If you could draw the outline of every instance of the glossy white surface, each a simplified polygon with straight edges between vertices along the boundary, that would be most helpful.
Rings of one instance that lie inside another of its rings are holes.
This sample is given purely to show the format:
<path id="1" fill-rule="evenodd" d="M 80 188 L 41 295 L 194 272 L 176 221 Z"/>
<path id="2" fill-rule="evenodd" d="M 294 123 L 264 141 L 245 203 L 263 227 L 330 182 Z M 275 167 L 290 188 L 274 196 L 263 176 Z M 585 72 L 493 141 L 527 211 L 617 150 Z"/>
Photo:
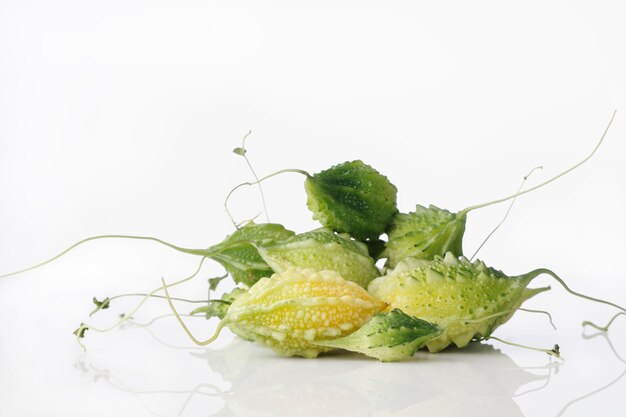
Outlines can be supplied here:
<path id="1" fill-rule="evenodd" d="M 252 178 L 243 160 L 230 152 L 250 128 L 249 156 L 260 176 L 288 166 L 315 172 L 344 160 L 360 158 L 386 174 L 399 189 L 399 209 L 407 212 L 418 202 L 455 210 L 512 193 L 532 166 L 545 166 L 528 180 L 531 187 L 581 160 L 592 149 L 615 107 L 620 111 L 604 145 L 586 165 L 543 190 L 518 199 L 509 219 L 479 254 L 489 264 L 514 275 L 542 266 L 555 270 L 576 290 L 626 305 L 626 278 L 623 265 L 626 229 L 626 116 L 625 6 L 620 2 L 527 1 L 523 3 L 443 1 L 336 1 L 330 2 L 254 1 L 0 1 L 0 275 L 41 261 L 85 236 L 104 233 L 150 234 L 187 247 L 207 247 L 234 230 L 223 210 L 223 197 L 233 185 Z M 495 342 L 434 355 L 422 354 L 405 363 L 384 364 L 347 354 L 334 354 L 315 360 L 289 359 L 236 339 L 227 331 L 207 349 L 194 348 L 170 316 L 143 327 L 131 324 L 106 334 L 87 331 L 87 353 L 81 351 L 71 333 L 81 321 L 107 328 L 137 300 L 123 299 L 89 319 L 92 298 L 154 289 L 162 276 L 171 281 L 191 273 L 198 260 L 146 242 L 100 241 L 79 248 L 47 267 L 0 281 L 0 415 L 13 417 L 58 416 L 417 416 L 622 416 L 626 385 L 626 318 L 617 319 L 609 338 L 582 334 L 581 320 L 606 321 L 615 310 L 571 297 L 544 276 L 535 285 L 553 285 L 553 290 L 528 302 L 528 307 L 550 310 L 558 329 L 554 332 L 544 316 L 521 312 L 495 334 L 504 339 L 539 347 L 561 346 L 565 363 L 550 362 L 548 356 Z M 316 227 L 306 208 L 301 176 L 273 178 L 264 188 L 271 220 L 301 232 Z M 506 212 L 506 205 L 470 213 L 464 249 L 470 255 Z M 232 213 L 239 219 L 253 217 L 261 209 L 257 189 L 248 189 L 233 196 Z M 206 278 L 223 273 L 218 265 L 207 264 L 197 279 L 172 294 L 196 299 L 206 297 Z M 169 312 L 162 300 L 152 300 L 133 317 L 139 325 Z M 188 318 L 196 334 L 209 336 L 216 323 Z"/>

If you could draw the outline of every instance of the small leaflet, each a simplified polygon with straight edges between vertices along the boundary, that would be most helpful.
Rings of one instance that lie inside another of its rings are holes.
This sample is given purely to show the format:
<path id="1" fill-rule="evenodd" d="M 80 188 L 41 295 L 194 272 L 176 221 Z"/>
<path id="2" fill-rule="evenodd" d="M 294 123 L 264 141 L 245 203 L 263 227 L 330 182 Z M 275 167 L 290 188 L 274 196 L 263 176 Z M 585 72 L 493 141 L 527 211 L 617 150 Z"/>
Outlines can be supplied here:
<path id="1" fill-rule="evenodd" d="M 73 332 L 73 334 L 77 336 L 79 338 L 84 338 L 85 334 L 86 331 L 90 329 L 85 325 L 86 324 L 81 322 L 80 326 L 76 329 Z"/>
<path id="2" fill-rule="evenodd" d="M 226 278 L 227 278 L 228 274 L 223 275 L 218 277 L 215 277 L 208 279 L 209 289 L 211 291 L 215 291 L 220 282 Z"/>
<path id="3" fill-rule="evenodd" d="M 93 304 L 96 306 L 89 315 L 90 316 L 101 310 L 108 309 L 110 306 L 110 298 L 108 297 L 105 298 L 101 301 L 99 300 L 94 296 L 92 300 Z"/>
<path id="4" fill-rule="evenodd" d="M 207 305 L 197 308 L 190 313 L 193 315 L 200 313 L 204 313 L 207 320 L 213 317 L 218 317 L 219 319 L 223 319 L 227 312 L 231 304 L 242 294 L 247 291 L 237 287 L 230 292 L 223 294 L 221 300 L 210 300 Z"/>

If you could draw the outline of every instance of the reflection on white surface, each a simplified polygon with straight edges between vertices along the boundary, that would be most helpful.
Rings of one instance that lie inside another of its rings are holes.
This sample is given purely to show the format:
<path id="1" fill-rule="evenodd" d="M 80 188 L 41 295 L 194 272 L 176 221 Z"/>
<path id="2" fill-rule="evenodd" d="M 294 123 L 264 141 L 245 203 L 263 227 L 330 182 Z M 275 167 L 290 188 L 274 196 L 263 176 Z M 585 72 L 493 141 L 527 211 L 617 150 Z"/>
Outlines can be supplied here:
<path id="1" fill-rule="evenodd" d="M 136 398 L 152 416 L 181 416 L 188 415 L 256 417 L 319 416 L 408 416 L 435 415 L 444 417 L 476 415 L 485 416 L 525 416 L 517 402 L 523 397 L 550 388 L 552 376 L 558 374 L 562 363 L 537 355 L 538 366 L 520 367 L 507 355 L 489 345 L 476 343 L 461 351 L 452 350 L 435 355 L 420 352 L 413 360 L 399 363 L 382 363 L 350 354 L 332 353 L 316 360 L 281 358 L 254 344 L 235 338 L 225 347 L 217 349 L 174 348 L 185 351 L 197 362 L 197 368 L 205 368 L 218 374 L 192 387 L 151 389 L 128 385 L 117 375 L 125 370 L 102 369 L 92 365 L 86 360 L 77 361 L 75 368 L 84 376 L 92 376 L 94 384 L 105 381 L 111 386 Z M 562 406 L 555 416 L 570 415 L 571 407 L 613 386 L 626 374 L 626 368 L 615 377 L 602 381 L 596 381 L 593 389 L 581 395 L 555 399 Z M 607 350 L 604 354 L 605 359 L 626 364 L 604 333 L 596 333 L 583 339 L 605 339 Z M 163 402 L 180 404 L 175 413 L 161 414 L 158 404 Z M 202 412 L 203 408 L 216 411 Z"/>
<path id="2" fill-rule="evenodd" d="M 587 340 L 598 337 L 604 339 L 616 359 L 624 365 L 623 371 L 616 377 L 605 383 L 599 387 L 591 391 L 573 399 L 566 403 L 562 410 L 554 417 L 559 417 L 565 414 L 569 407 L 590 397 L 610 388 L 623 378 L 626 374 L 626 361 L 622 358 L 613 345 L 607 333 L 603 332 L 599 332 L 591 335 L 587 335 L 583 334 L 583 338 Z"/>
<path id="3" fill-rule="evenodd" d="M 230 380 L 232 387 L 224 409 L 238 416 L 308 416 L 331 415 L 357 416 L 372 415 L 414 415 L 436 410 L 438 415 L 449 416 L 460 414 L 467 409 L 481 409 L 484 415 L 522 415 L 512 397 L 519 387 L 542 378 L 520 368 L 507 356 L 488 346 L 476 345 L 471 349 L 488 360 L 479 363 L 465 360 L 466 354 L 421 355 L 413 361 L 401 363 L 385 364 L 350 356 L 327 357 L 321 361 L 280 361 L 276 363 L 268 362 L 260 366 L 244 364 L 238 375 Z M 217 369 L 224 358 L 213 356 L 209 353 L 206 357 L 211 366 Z M 224 350 L 224 357 L 231 354 Z M 246 342 L 232 342 L 238 345 Z"/>
<path id="4" fill-rule="evenodd" d="M 192 351 L 191 355 L 219 374 L 225 383 L 217 385 L 207 382 L 188 390 L 143 390 L 138 387 L 130 387 L 115 376 L 116 372 L 111 370 L 100 370 L 84 362 L 78 362 L 77 367 L 84 375 L 93 375 L 94 382 L 105 380 L 114 387 L 129 392 L 137 397 L 152 414 L 161 415 L 151 407 L 147 395 L 153 400 L 155 395 L 180 396 L 181 407 L 177 415 L 184 415 L 193 397 L 201 397 L 210 402 L 221 400 L 224 406 L 209 416 L 244 416 L 248 417 L 283 416 L 381 416 L 426 415 L 433 412 L 440 416 L 454 416 L 467 414 L 467 410 L 480 410 L 482 416 L 523 416 L 514 398 L 521 388 L 533 385 L 545 387 L 552 368 L 557 362 L 538 367 L 531 372 L 518 366 L 506 355 L 488 345 L 475 344 L 465 351 L 445 353 L 436 355 L 420 354 L 412 361 L 400 363 L 381 363 L 346 354 L 333 354 L 317 360 L 270 357 L 261 353 L 264 349 L 235 338 L 227 347 L 217 350 Z"/>

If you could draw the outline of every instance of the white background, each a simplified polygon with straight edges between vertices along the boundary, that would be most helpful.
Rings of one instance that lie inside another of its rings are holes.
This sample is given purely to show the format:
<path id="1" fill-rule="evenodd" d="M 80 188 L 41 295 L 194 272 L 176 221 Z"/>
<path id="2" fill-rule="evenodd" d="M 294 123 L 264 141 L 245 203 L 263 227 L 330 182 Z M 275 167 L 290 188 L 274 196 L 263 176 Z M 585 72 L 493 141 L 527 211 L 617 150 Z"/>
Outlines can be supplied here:
<path id="1" fill-rule="evenodd" d="M 588 164 L 544 189 L 519 199 L 506 223 L 479 254 L 487 263 L 514 275 L 539 267 L 551 267 L 577 290 L 626 304 L 625 253 L 626 115 L 626 7 L 622 1 L 116 1 L 0 1 L 0 275 L 45 259 L 85 236 L 104 233 L 150 234 L 187 247 L 207 247 L 234 230 L 221 204 L 232 186 L 251 177 L 244 160 L 230 152 L 250 128 L 248 155 L 260 175 L 287 167 L 315 172 L 342 161 L 360 158 L 387 175 L 399 189 L 399 209 L 408 212 L 417 202 L 456 210 L 513 193 L 532 166 L 544 165 L 528 182 L 535 185 L 583 159 L 597 142 L 614 109 L 619 111 L 605 142 Z M 162 275 L 171 281 L 191 273 L 198 260 L 146 242 L 100 241 L 81 247 L 52 265 L 26 274 L 0 280 L 0 416 L 190 416 L 350 416 L 425 415 L 452 416 L 584 416 L 600 410 L 605 417 L 622 415 L 626 378 L 616 380 L 626 368 L 603 337 L 582 338 L 580 321 L 587 318 L 605 322 L 615 311 L 567 296 L 558 285 L 528 304 L 551 311 L 559 330 L 553 331 L 544 317 L 521 312 L 495 335 L 513 341 L 546 348 L 559 343 L 567 360 L 556 369 L 544 354 L 512 348 L 498 343 L 428 356 L 404 363 L 384 364 L 345 354 L 312 360 L 283 359 L 260 347 L 237 341 L 226 331 L 212 348 L 194 349 L 170 316 L 146 328 L 132 326 L 106 334 L 87 332 L 85 354 L 70 334 L 91 310 L 91 297 L 153 289 Z M 264 184 L 270 218 L 300 232 L 316 227 L 307 209 L 300 175 L 285 175 Z M 504 205 L 470 213 L 464 250 L 470 255 L 507 209 Z M 241 220 L 261 210 L 257 189 L 247 189 L 232 198 L 233 214 Z M 207 264 L 197 280 L 175 291 L 176 296 L 206 297 L 205 278 L 222 273 L 218 265 Z M 88 321 L 106 327 L 134 303 L 126 298 Z M 626 356 L 626 319 L 617 320 L 610 337 L 617 353 Z M 134 317 L 140 324 L 169 311 L 156 299 Z M 210 334 L 216 323 L 188 319 L 199 337 Z"/>

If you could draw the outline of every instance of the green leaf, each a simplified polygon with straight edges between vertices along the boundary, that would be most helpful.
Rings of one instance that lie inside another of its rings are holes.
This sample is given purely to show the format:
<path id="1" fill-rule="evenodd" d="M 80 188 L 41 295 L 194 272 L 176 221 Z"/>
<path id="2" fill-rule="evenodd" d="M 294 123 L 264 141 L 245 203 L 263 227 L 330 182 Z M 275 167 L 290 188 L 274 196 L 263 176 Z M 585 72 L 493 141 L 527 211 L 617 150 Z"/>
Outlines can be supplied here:
<path id="1" fill-rule="evenodd" d="M 209 301 L 208 305 L 194 309 L 190 314 L 193 315 L 201 313 L 205 314 L 206 319 L 209 319 L 213 317 L 217 317 L 220 319 L 224 318 L 230 306 L 238 297 L 247 292 L 240 288 L 234 288 L 231 292 L 223 294 L 221 300 L 213 300 Z"/>
<path id="2" fill-rule="evenodd" d="M 81 323 L 79 327 L 75 331 L 74 329 L 73 334 L 77 336 L 79 338 L 84 338 L 85 333 L 88 329 L 89 328 L 85 326 L 85 323 Z"/>
<path id="3" fill-rule="evenodd" d="M 396 203 L 397 195 L 397 188 L 383 175 L 370 166 L 359 160 L 342 163 L 308 177 L 305 182 L 305 188 L 307 195 L 307 205 L 313 214 L 313 218 L 319 221 L 322 225 L 340 233 L 347 233 L 359 240 L 376 239 L 385 231 L 397 209 Z"/>
<path id="4" fill-rule="evenodd" d="M 233 149 L 233 152 L 238 155 L 243 156 L 247 153 L 246 149 L 241 147 L 237 147 Z"/>
<path id="5" fill-rule="evenodd" d="M 110 305 L 110 301 L 109 297 L 104 298 L 102 301 L 98 300 L 95 296 L 92 299 L 93 304 L 97 307 L 88 315 L 91 316 L 101 310 L 108 309 Z"/>
<path id="6" fill-rule="evenodd" d="M 225 275 L 218 277 L 209 278 L 208 280 L 209 288 L 210 291 L 215 291 L 220 282 L 228 276 L 226 273 Z"/>
<path id="7" fill-rule="evenodd" d="M 207 320 L 213 317 L 223 318 L 226 315 L 229 305 L 230 304 L 219 302 L 219 300 L 213 300 L 209 301 L 207 305 L 197 308 L 191 311 L 190 315 L 204 314 Z"/>
<path id="8" fill-rule="evenodd" d="M 437 255 L 442 256 L 451 251 L 456 256 L 462 256 L 462 239 L 465 231 L 466 219 L 466 212 L 454 213 L 431 205 L 427 208 L 417 204 L 415 211 L 406 214 L 400 213 L 395 215 L 388 231 L 388 240 L 385 251 L 380 256 L 388 259 L 387 266 L 393 268 L 404 259 L 408 257 L 431 260 Z"/>
<path id="9" fill-rule="evenodd" d="M 110 302 L 110 301 L 109 297 L 104 298 L 102 301 L 99 301 L 95 296 L 92 298 L 92 302 L 100 309 L 105 309 L 109 308 Z"/>
<path id="10" fill-rule="evenodd" d="M 250 222 L 226 238 L 223 242 L 208 249 L 209 257 L 220 263 L 233 278 L 236 283 L 242 283 L 248 287 L 254 285 L 260 278 L 271 276 L 274 271 L 263 259 L 259 254 L 255 245 L 268 244 L 285 240 L 295 235 L 295 233 L 286 229 L 281 224 L 257 224 Z"/>
<path id="11" fill-rule="evenodd" d="M 302 269 L 309 268 L 319 271 L 324 270 L 330 270 L 337 271 L 345 279 L 356 283 L 365 288 L 373 278 L 379 277 L 380 273 L 376 267 L 373 259 L 369 256 L 367 248 L 363 243 L 354 240 L 344 234 L 337 234 L 326 228 L 322 228 L 296 235 L 281 242 L 259 246 L 259 254 L 275 272 L 283 272 L 289 269 L 298 268 Z"/>
<path id="12" fill-rule="evenodd" d="M 442 334 L 442 329 L 435 325 L 408 315 L 397 308 L 387 313 L 379 313 L 357 331 L 343 338 L 315 342 L 316 344 L 327 347 L 337 348 L 362 353 L 368 356 L 373 357 L 385 362 L 402 360 L 410 357 L 428 341 Z"/>

